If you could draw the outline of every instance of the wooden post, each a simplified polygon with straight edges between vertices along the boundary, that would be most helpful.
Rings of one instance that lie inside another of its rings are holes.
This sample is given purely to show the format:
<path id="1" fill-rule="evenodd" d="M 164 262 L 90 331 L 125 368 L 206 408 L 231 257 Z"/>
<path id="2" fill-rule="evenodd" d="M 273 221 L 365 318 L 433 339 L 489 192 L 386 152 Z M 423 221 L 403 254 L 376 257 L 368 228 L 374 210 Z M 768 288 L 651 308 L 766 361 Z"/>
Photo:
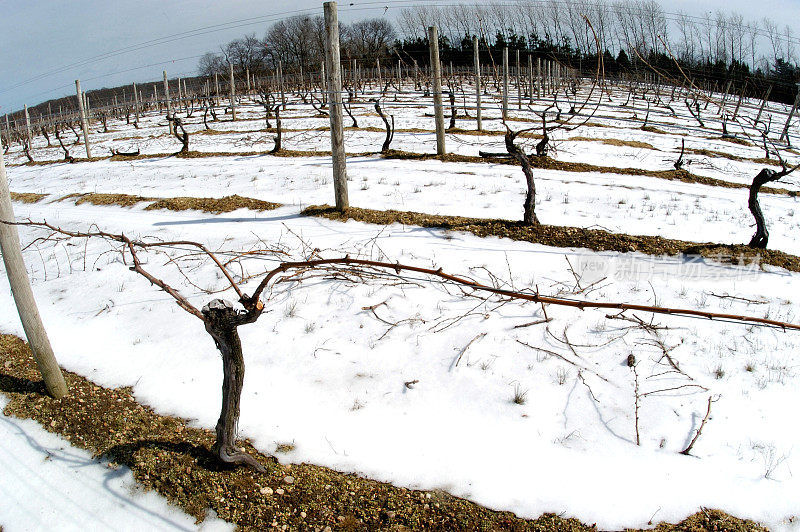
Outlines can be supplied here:
<path id="1" fill-rule="evenodd" d="M 529 100 L 529 104 L 533 105 L 534 99 L 534 79 L 533 70 L 532 55 L 528 53 L 528 80 Z"/>
<path id="2" fill-rule="evenodd" d="M 504 46 L 502 54 L 502 74 L 503 78 L 502 93 L 502 118 L 505 119 L 508 117 L 508 91 L 509 87 L 508 70 L 509 66 L 508 53 L 508 48 Z"/>
<path id="3" fill-rule="evenodd" d="M 83 96 L 81 89 L 80 81 L 76 79 L 76 88 L 81 124 L 83 132 L 87 158 L 90 160 L 91 156 L 88 132 L 88 124 L 86 114 L 84 107 Z"/>
<path id="4" fill-rule="evenodd" d="M 138 126 L 139 120 L 139 106 L 138 93 L 137 88 L 135 83 L 133 83 L 134 104 L 135 122 Z"/>
<path id="5" fill-rule="evenodd" d="M 746 88 L 747 83 L 745 80 L 745 84 L 742 89 L 739 96 L 733 115 L 732 119 L 735 120 L 737 116 L 740 109 L 741 104 L 743 100 L 744 93 Z"/>
<path id="6" fill-rule="evenodd" d="M 26 123 L 26 127 L 28 143 L 28 149 L 31 150 L 33 149 L 32 144 L 32 136 L 30 126 L 30 119 L 27 105 L 24 105 L 24 112 Z"/>
<path id="7" fill-rule="evenodd" d="M 282 108 L 284 111 L 286 108 L 286 103 L 284 82 L 282 68 L 282 63 L 280 60 L 278 63 L 278 69 L 277 74 L 278 78 L 278 82 L 281 96 Z M 338 36 L 337 38 L 337 51 L 338 49 Z M 338 35 L 338 29 L 337 31 L 337 37 Z"/>
<path id="8" fill-rule="evenodd" d="M 765 105 L 768 100 L 770 94 L 773 86 L 771 85 L 770 85 L 767 90 L 761 103 L 755 122 L 758 122 L 759 120 Z"/>
<path id="9" fill-rule="evenodd" d="M 436 133 L 437 155 L 443 155 L 446 153 L 445 144 L 445 136 L 444 117 L 442 101 L 441 72 L 441 66 L 439 57 L 438 30 L 436 26 L 430 26 L 428 31 L 430 58 L 432 78 Z"/>
<path id="10" fill-rule="evenodd" d="M 11 142 L 11 132 L 8 113 L 5 114 L 6 134 L 6 142 L 7 142 L 9 146 Z"/>
<path id="11" fill-rule="evenodd" d="M 66 395 L 68 391 L 39 314 L 21 252 L 18 230 L 15 225 L 0 223 L 0 245 L 7 276 L 26 337 L 48 392 L 55 398 L 60 398 Z M 10 222 L 15 221 L 2 151 L 2 143 L 0 143 L 0 220 Z"/>
<path id="12" fill-rule="evenodd" d="M 518 110 L 522 110 L 522 100 L 521 77 L 520 49 L 516 49 L 516 81 L 518 101 Z"/>
<path id="13" fill-rule="evenodd" d="M 795 100 L 794 104 L 790 112 L 781 135 L 779 141 L 786 139 L 788 143 L 788 132 L 791 121 L 797 109 L 800 104 L 800 83 L 796 83 L 798 90 Z"/>
<path id="14" fill-rule="evenodd" d="M 339 27 L 336 1 L 329 1 L 324 3 L 324 18 L 326 34 L 325 47 L 325 56 L 329 105 L 329 111 L 331 138 L 333 176 L 336 210 L 343 211 L 349 206 L 346 170 L 346 161 L 343 132 L 342 86 L 340 56 Z M 283 96 L 282 84 L 281 91 Z"/>
<path id="15" fill-rule="evenodd" d="M 180 109 L 183 95 L 182 94 L 181 79 L 179 76 L 177 79 L 177 95 L 176 106 L 178 110 Z"/>
<path id="16" fill-rule="evenodd" d="M 378 83 L 378 90 L 379 94 L 382 94 L 383 85 L 382 80 L 382 76 L 381 69 L 380 60 L 378 57 L 376 60 L 377 79 Z"/>
<path id="17" fill-rule="evenodd" d="M 544 92 L 543 87 L 543 79 L 541 63 L 541 57 L 537 57 L 537 95 L 540 99 L 542 97 Z"/>
<path id="18" fill-rule="evenodd" d="M 218 78 L 218 73 L 216 72 L 214 73 L 215 95 L 215 105 L 219 106 L 219 100 L 220 90 Z"/>
<path id="19" fill-rule="evenodd" d="M 321 64 L 320 86 L 322 105 L 323 107 L 327 105 L 327 100 L 326 79 L 327 81 L 325 63 L 324 58 Z"/>
<path id="20" fill-rule="evenodd" d="M 230 87 L 230 105 L 231 109 L 232 119 L 234 122 L 236 119 L 236 115 L 235 92 L 235 85 L 233 65 L 232 63 L 229 63 Z"/>
<path id="21" fill-rule="evenodd" d="M 167 74 L 165 70 L 163 72 L 163 80 L 164 86 L 165 102 L 167 110 L 167 116 L 172 118 L 171 104 Z M 170 119 L 168 122 L 170 136 L 174 134 L 174 128 L 173 123 Z"/>
<path id="22" fill-rule="evenodd" d="M 479 42 L 477 36 L 473 38 L 474 62 L 475 92 L 476 96 L 476 108 L 477 130 L 482 132 L 481 92 L 481 80 L 480 69 L 479 46 Z"/>
<path id="23" fill-rule="evenodd" d="M 246 85 L 247 94 L 249 94 L 251 90 L 250 76 L 249 69 L 250 68 L 246 68 L 246 73 L 247 87 Z"/>

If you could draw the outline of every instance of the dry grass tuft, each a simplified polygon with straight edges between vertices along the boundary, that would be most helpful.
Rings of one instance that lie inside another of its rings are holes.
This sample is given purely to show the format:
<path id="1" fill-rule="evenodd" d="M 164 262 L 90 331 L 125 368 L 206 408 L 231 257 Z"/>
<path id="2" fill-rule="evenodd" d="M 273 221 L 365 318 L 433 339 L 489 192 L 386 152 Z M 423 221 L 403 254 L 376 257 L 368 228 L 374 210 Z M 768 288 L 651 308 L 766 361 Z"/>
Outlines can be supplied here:
<path id="1" fill-rule="evenodd" d="M 345 221 L 349 219 L 381 225 L 396 223 L 471 233 L 481 237 L 493 236 L 563 248 L 584 248 L 596 251 L 639 252 L 654 255 L 699 255 L 725 263 L 766 264 L 800 272 L 800 257 L 775 250 L 757 250 L 744 245 L 730 245 L 710 243 L 701 243 L 670 239 L 654 236 L 618 234 L 602 230 L 537 224 L 530 226 L 518 221 L 435 215 L 406 211 L 387 210 L 383 211 L 350 207 L 343 214 L 329 205 L 309 207 L 302 211 L 302 215 L 323 217 L 333 220 Z"/>
<path id="2" fill-rule="evenodd" d="M 113 205 L 125 207 L 130 207 L 142 202 L 152 201 L 155 199 L 136 195 L 105 193 L 90 193 L 77 196 L 70 195 L 69 197 L 77 197 L 75 204 L 80 205 L 84 203 L 101 206 Z M 65 197 L 60 200 L 68 199 Z"/>
<path id="3" fill-rule="evenodd" d="M 652 144 L 644 142 L 611 138 L 597 138 L 581 136 L 567 138 L 566 141 L 587 141 L 600 142 L 607 145 L 621 146 L 646 149 L 656 150 Z"/>
<path id="4" fill-rule="evenodd" d="M 147 206 L 144 210 L 156 210 L 160 209 L 176 211 L 191 210 L 196 210 L 209 213 L 217 214 L 234 211 L 240 209 L 247 209 L 255 211 L 263 211 L 276 209 L 282 205 L 257 199 L 243 197 L 235 195 L 219 198 L 204 198 L 186 197 L 164 198 L 158 200 Z"/>
<path id="5" fill-rule="evenodd" d="M 29 204 L 38 202 L 45 198 L 48 194 L 26 193 L 22 193 L 10 192 L 10 196 L 13 201 L 16 201 Z"/>

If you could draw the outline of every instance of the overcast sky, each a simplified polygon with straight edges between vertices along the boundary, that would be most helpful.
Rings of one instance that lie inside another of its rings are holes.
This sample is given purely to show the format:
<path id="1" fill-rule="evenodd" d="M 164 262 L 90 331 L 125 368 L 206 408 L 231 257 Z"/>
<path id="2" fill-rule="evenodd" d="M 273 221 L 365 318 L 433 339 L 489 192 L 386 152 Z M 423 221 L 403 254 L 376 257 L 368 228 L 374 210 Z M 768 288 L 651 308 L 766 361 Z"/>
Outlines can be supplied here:
<path id="1" fill-rule="evenodd" d="M 0 0 L 0 115 L 21 108 L 23 104 L 34 105 L 48 99 L 74 93 L 74 80 L 80 78 L 84 90 L 159 79 L 162 70 L 166 69 L 170 77 L 194 75 L 199 56 L 208 51 L 217 51 L 220 45 L 250 32 L 262 37 L 269 26 L 278 19 L 302 13 L 322 14 L 322 0 L 238 0 L 234 1 L 166 0 L 109 1 L 104 0 Z M 747 20 L 770 17 L 782 26 L 788 22 L 800 36 L 800 0 L 661 0 L 667 12 L 682 10 L 694 15 L 719 9 L 739 11 Z M 408 1 L 369 1 L 339 2 L 340 19 L 344 22 L 387 14 L 391 19 L 399 9 L 412 3 Z M 102 57 L 143 43 L 139 49 Z M 161 39 L 157 44 L 146 42 Z"/>

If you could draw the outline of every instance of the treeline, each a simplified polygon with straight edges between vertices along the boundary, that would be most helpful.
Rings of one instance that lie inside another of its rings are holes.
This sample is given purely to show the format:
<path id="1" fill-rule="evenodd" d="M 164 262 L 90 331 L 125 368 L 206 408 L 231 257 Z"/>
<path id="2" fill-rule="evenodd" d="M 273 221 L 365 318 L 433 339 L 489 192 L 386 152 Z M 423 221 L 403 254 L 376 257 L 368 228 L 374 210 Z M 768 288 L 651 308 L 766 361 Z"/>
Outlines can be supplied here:
<path id="1" fill-rule="evenodd" d="M 284 71 L 299 72 L 318 72 L 324 60 L 324 45 L 325 33 L 323 17 L 303 15 L 279 21 L 271 26 L 263 39 L 259 39 L 253 34 L 235 40 L 222 47 L 219 53 L 210 52 L 201 57 L 198 68 L 199 74 L 205 76 L 226 73 L 231 63 L 238 72 L 248 71 L 255 75 L 274 70 L 280 62 Z M 374 18 L 356 22 L 350 25 L 340 24 L 340 54 L 343 59 L 357 59 L 371 65 L 375 64 L 376 59 L 388 56 L 393 48 L 397 38 L 394 28 L 387 19 Z"/>
<path id="2" fill-rule="evenodd" d="M 797 40 L 789 26 L 781 29 L 772 20 L 746 21 L 738 13 L 719 11 L 698 18 L 682 13 L 667 13 L 656 0 L 537 0 L 510 3 L 456 4 L 445 6 L 414 6 L 401 10 L 396 20 L 397 31 L 389 20 L 380 17 L 340 26 L 342 59 L 356 59 L 371 68 L 377 58 L 426 65 L 428 61 L 427 27 L 439 27 L 441 61 L 462 65 L 472 64 L 472 37 L 479 37 L 484 62 L 499 61 L 502 48 L 507 46 L 513 52 L 519 50 L 526 54 L 552 59 L 587 73 L 594 70 L 598 52 L 603 54 L 605 75 L 614 76 L 623 72 L 652 72 L 651 65 L 683 84 L 689 76 L 693 82 L 716 85 L 722 91 L 731 80 L 731 90 L 760 96 L 768 85 L 773 85 L 771 100 L 789 101 L 793 100 L 800 71 L 797 67 Z M 304 15 L 279 21 L 270 27 L 262 40 L 254 34 L 230 42 L 217 53 L 209 52 L 199 61 L 199 74 L 205 76 L 226 72 L 231 63 L 238 72 L 248 70 L 255 75 L 274 70 L 280 60 L 285 71 L 318 72 L 324 59 L 324 23 L 322 17 Z"/>

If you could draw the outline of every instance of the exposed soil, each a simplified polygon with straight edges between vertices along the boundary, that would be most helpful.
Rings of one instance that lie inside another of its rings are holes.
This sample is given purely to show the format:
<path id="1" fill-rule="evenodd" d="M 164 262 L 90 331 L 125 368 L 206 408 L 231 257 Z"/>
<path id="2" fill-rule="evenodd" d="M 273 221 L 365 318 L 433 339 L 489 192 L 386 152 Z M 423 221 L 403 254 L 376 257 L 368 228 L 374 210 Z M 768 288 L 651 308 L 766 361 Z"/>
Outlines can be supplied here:
<path id="1" fill-rule="evenodd" d="M 156 491 L 201 522 L 209 507 L 222 519 L 236 524 L 242 530 L 260 530 L 285 526 L 292 530 L 497 530 L 582 531 L 596 529 L 574 520 L 547 513 L 535 520 L 523 520 L 508 512 L 496 512 L 440 491 L 429 492 L 410 490 L 309 464 L 280 465 L 275 458 L 258 453 L 246 440 L 240 443 L 267 469 L 266 473 L 220 465 L 210 451 L 214 436 L 211 431 L 188 426 L 185 420 L 156 414 L 151 409 L 136 402 L 129 388 L 104 388 L 72 372 L 64 372 L 70 394 L 58 401 L 47 396 L 29 349 L 23 341 L 13 335 L 0 335 L 0 390 L 10 401 L 3 411 L 5 415 L 35 420 L 45 429 L 106 460 L 111 469 L 124 465 L 130 468 L 137 483 L 146 489 Z M 762 531 L 766 529 L 751 521 L 741 520 L 718 511 L 704 509 L 676 525 L 661 523 L 655 529 L 662 532 L 700 530 Z"/>
<path id="2" fill-rule="evenodd" d="M 645 149 L 656 150 L 656 149 L 652 144 L 644 142 L 611 138 L 599 138 L 580 136 L 566 138 L 567 141 L 583 141 L 600 142 L 607 145 L 622 146 Z"/>
<path id="3" fill-rule="evenodd" d="M 793 271 L 800 271 L 800 257 L 775 250 L 758 250 L 747 246 L 710 243 L 701 243 L 670 239 L 654 236 L 619 234 L 597 229 L 544 225 L 525 225 L 520 221 L 435 215 L 406 211 L 387 210 L 383 211 L 350 207 L 343 213 L 327 205 L 308 207 L 302 211 L 302 215 L 323 217 L 333 220 L 345 221 L 349 219 L 381 225 L 396 223 L 457 231 L 469 232 L 481 237 L 494 236 L 564 248 L 584 248 L 597 251 L 638 252 L 654 255 L 698 255 L 727 263 L 767 264 Z"/>
<path id="4" fill-rule="evenodd" d="M 496 236 L 557 247 L 584 248 L 597 251 L 638 252 L 655 255 L 698 255 L 728 263 L 755 263 L 776 266 L 792 271 L 800 271 L 800 257 L 776 250 L 760 250 L 744 245 L 693 242 L 652 236 L 622 234 L 596 229 L 546 225 L 527 226 L 519 221 L 436 215 L 407 211 L 387 210 L 383 211 L 351 207 L 343 214 L 328 205 L 307 207 L 301 214 L 343 221 L 350 219 L 381 225 L 394 223 L 469 232 L 481 237 Z M 72 193 L 53 201 L 75 200 L 76 206 L 84 203 L 129 207 L 142 202 L 150 202 L 144 210 L 162 209 L 175 211 L 194 210 L 216 214 L 242 209 L 257 211 L 275 210 L 282 204 L 235 195 L 218 198 L 175 197 L 159 199 L 123 194 Z M 12 199 L 30 203 L 42 200 L 46 195 L 12 193 Z"/>
<path id="5" fill-rule="evenodd" d="M 234 211 L 240 209 L 247 209 L 255 211 L 263 211 L 277 209 L 281 204 L 235 195 L 219 198 L 201 198 L 185 197 L 163 198 L 152 203 L 144 209 L 149 210 L 163 209 L 176 211 L 189 210 L 197 210 L 205 212 L 217 214 Z"/>
<path id="6" fill-rule="evenodd" d="M 248 209 L 254 211 L 263 211 L 277 209 L 281 204 L 234 195 L 217 198 L 180 197 L 166 198 L 157 198 L 126 194 L 106 193 L 73 193 L 58 198 L 53 201 L 59 202 L 73 200 L 76 205 L 87 203 L 100 206 L 113 206 L 130 207 L 143 202 L 150 202 L 144 210 L 155 210 L 160 209 L 176 211 L 195 210 L 217 214 L 234 211 L 240 209 Z M 28 193 L 15 193 L 11 192 L 12 200 L 30 203 L 41 201 L 47 195 Z"/>
<path id="7" fill-rule="evenodd" d="M 726 188 L 747 189 L 750 185 L 731 182 L 713 178 L 696 175 L 684 170 L 649 170 L 634 168 L 622 168 L 596 165 L 584 163 L 560 161 L 547 157 L 537 157 L 531 156 L 529 159 L 533 168 L 574 172 L 591 172 L 652 177 L 669 180 L 676 180 L 689 183 L 695 183 Z M 447 162 L 464 162 L 475 163 L 480 162 L 498 164 L 517 165 L 516 161 L 508 157 L 491 157 L 487 158 L 452 154 L 446 154 L 441 156 L 434 154 L 422 154 L 389 149 L 383 156 L 390 159 L 421 160 L 437 159 Z M 784 188 L 762 187 L 760 192 L 785 195 L 793 197 L 800 195 L 799 191 L 791 191 Z"/>
<path id="8" fill-rule="evenodd" d="M 697 175 L 685 170 L 652 170 L 606 166 L 575 162 L 560 161 L 547 157 L 536 157 L 531 156 L 530 160 L 533 168 L 574 172 L 592 172 L 643 176 L 729 188 L 750 188 L 747 184 L 735 183 L 719 179 Z M 331 157 L 330 150 L 308 151 L 283 149 L 276 152 L 270 150 L 234 152 L 211 152 L 191 151 L 184 153 L 163 153 L 131 155 L 114 155 L 110 157 L 76 158 L 76 162 L 98 161 L 102 160 L 127 161 L 173 157 L 187 159 L 197 158 L 262 156 L 269 155 L 279 157 Z M 429 153 L 418 153 L 399 150 L 390 150 L 380 155 L 384 158 L 407 160 L 427 160 L 434 159 L 446 162 L 482 163 L 517 165 L 511 157 L 484 157 L 453 154 L 438 155 Z M 591 141 L 599 141 L 606 144 L 651 149 L 656 149 L 651 145 L 645 142 L 583 137 L 574 137 L 566 140 Z M 734 160 L 749 160 L 762 164 L 775 165 L 774 161 L 760 158 L 748 158 L 732 156 L 708 150 L 685 150 L 702 155 L 719 156 Z M 798 196 L 800 192 L 782 188 L 762 187 L 761 191 L 765 193 Z M 348 153 L 347 157 L 359 157 L 375 155 L 378 151 Z M 21 165 L 44 165 L 65 163 L 61 160 L 54 161 L 38 161 Z M 527 132 L 519 136 L 533 139 L 542 138 L 539 134 Z M 475 131 L 471 133 L 492 135 L 495 133 Z M 367 128 L 382 132 L 386 130 L 378 128 Z M 468 130 L 452 130 L 448 132 L 463 132 Z"/>
<path id="9" fill-rule="evenodd" d="M 36 203 L 48 196 L 46 194 L 28 193 L 20 193 L 10 192 L 10 196 L 13 201 L 17 201 L 25 203 Z"/>

